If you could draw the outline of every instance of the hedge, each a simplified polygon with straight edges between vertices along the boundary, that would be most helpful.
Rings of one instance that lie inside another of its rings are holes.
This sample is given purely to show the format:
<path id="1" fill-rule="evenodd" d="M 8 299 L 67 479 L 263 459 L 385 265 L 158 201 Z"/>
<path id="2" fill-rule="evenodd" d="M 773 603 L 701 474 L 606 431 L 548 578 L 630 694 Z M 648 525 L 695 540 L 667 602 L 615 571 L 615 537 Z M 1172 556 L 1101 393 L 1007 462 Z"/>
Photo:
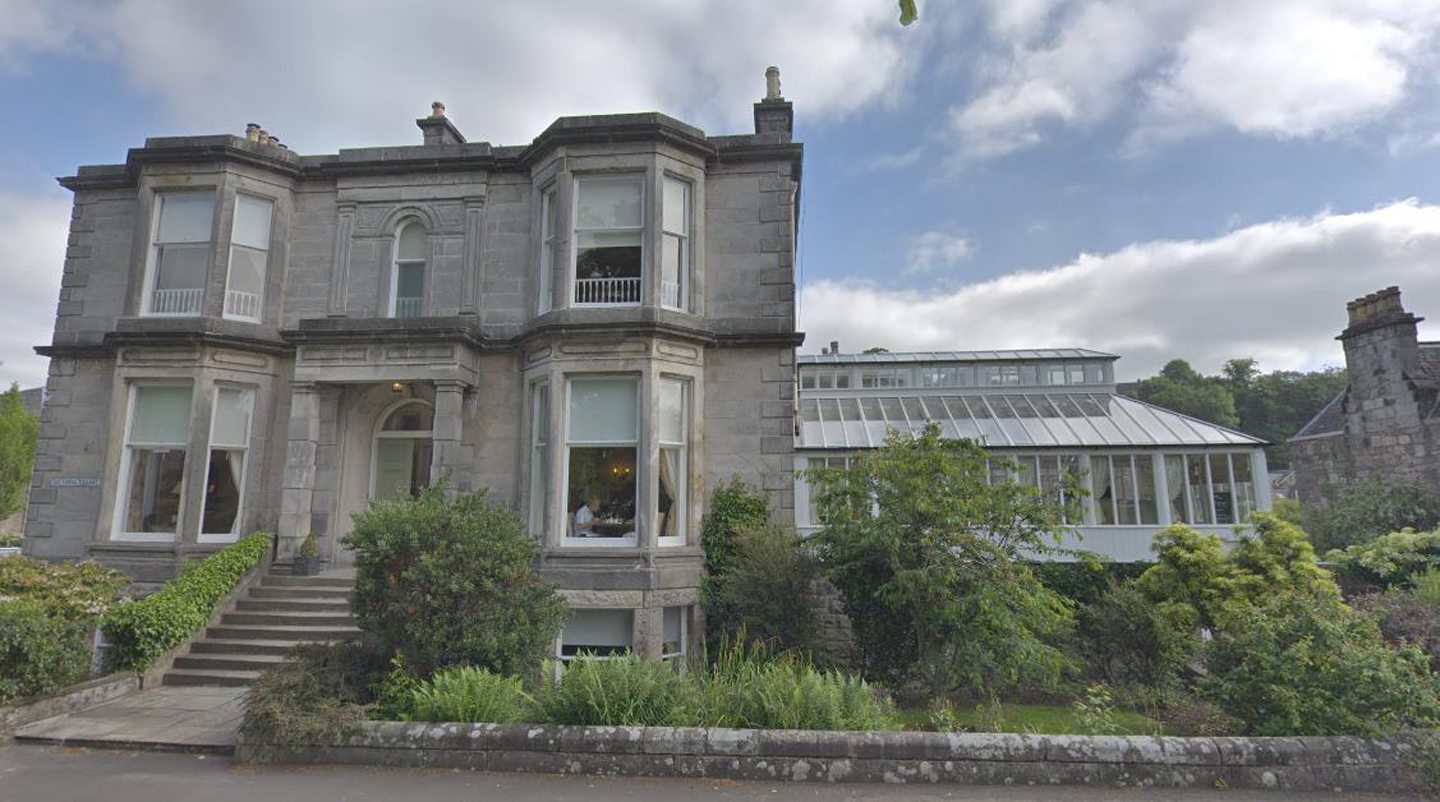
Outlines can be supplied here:
<path id="1" fill-rule="evenodd" d="M 119 669 L 143 670 L 168 651 L 182 644 L 209 621 L 219 603 L 234 589 L 247 572 L 261 561 L 270 548 L 272 534 L 262 532 L 249 535 L 184 570 L 161 590 L 141 600 L 118 607 L 103 619 L 101 628 L 112 647 L 112 664 Z"/>
<path id="2" fill-rule="evenodd" d="M 48 694 L 87 677 L 90 665 L 86 622 L 57 615 L 43 602 L 31 599 L 20 599 L 0 603 L 0 704 L 13 699 Z"/>

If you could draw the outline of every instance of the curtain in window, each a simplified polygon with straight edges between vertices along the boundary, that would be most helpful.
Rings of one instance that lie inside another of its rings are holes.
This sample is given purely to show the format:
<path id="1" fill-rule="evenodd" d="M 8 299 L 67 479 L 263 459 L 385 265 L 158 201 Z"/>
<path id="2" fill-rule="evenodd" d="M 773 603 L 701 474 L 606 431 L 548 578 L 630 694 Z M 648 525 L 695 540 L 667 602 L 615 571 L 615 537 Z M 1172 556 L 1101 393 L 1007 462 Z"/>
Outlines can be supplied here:
<path id="1" fill-rule="evenodd" d="M 677 500 L 679 499 L 677 470 L 678 456 L 673 449 L 663 448 L 659 452 L 660 464 L 660 479 L 664 496 L 669 499 L 669 507 L 661 511 L 662 520 L 660 530 L 660 536 L 666 537 L 678 535 L 677 514 L 679 507 Z"/>

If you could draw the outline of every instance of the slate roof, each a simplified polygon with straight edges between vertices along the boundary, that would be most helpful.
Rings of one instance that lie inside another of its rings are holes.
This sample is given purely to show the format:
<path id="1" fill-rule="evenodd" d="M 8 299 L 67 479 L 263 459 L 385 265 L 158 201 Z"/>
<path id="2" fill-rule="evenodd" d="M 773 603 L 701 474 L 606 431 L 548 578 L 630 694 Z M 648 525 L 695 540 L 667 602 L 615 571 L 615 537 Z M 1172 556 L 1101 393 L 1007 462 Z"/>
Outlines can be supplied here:
<path id="1" fill-rule="evenodd" d="M 1345 399 L 1348 392 L 1348 387 L 1328 402 L 1296 435 L 1289 439 L 1293 441 L 1344 434 L 1345 429 Z M 1440 341 L 1419 342 L 1419 358 L 1417 375 L 1411 378 L 1421 387 L 1440 388 Z M 1440 401 L 1431 411 L 1428 417 L 1434 417 L 1440 413 Z"/>

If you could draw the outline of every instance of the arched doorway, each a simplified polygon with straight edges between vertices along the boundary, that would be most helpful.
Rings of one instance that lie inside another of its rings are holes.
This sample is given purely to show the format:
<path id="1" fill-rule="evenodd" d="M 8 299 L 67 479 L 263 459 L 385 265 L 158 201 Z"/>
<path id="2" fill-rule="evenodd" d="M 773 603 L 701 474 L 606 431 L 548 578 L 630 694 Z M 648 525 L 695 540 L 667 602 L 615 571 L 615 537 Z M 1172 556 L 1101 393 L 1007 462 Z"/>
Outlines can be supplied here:
<path id="1" fill-rule="evenodd" d="M 391 405 L 380 415 L 373 442 L 371 466 L 370 498 L 390 500 L 403 495 L 416 496 L 430 484 L 430 469 L 433 451 L 432 438 L 433 408 L 430 403 L 417 399 L 407 399 Z"/>

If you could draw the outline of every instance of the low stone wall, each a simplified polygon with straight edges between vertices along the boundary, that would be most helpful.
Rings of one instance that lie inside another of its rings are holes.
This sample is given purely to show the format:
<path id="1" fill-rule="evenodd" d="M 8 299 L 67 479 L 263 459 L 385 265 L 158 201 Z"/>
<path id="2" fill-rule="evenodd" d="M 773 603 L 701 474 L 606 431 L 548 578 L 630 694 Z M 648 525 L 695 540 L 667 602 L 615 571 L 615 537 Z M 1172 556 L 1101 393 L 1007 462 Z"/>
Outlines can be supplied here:
<path id="1" fill-rule="evenodd" d="M 897 732 L 835 732 L 762 730 L 367 722 L 360 734 L 334 743 L 303 746 L 278 746 L 255 742 L 241 734 L 236 760 L 266 763 L 332 763 L 550 773 L 840 782 L 1205 787 L 1305 790 L 1397 791 L 1418 787 L 1420 777 L 1408 764 L 1413 748 L 1408 742 L 1349 737 L 1301 738 L 1201 738 Z"/>
<path id="2" fill-rule="evenodd" d="M 34 721 L 98 705 L 140 689 L 140 678 L 136 674 L 125 672 L 94 679 L 68 687 L 52 696 L 36 700 L 21 700 L 21 704 L 13 706 L 0 706 L 0 741 L 6 740 L 19 728 Z"/>

